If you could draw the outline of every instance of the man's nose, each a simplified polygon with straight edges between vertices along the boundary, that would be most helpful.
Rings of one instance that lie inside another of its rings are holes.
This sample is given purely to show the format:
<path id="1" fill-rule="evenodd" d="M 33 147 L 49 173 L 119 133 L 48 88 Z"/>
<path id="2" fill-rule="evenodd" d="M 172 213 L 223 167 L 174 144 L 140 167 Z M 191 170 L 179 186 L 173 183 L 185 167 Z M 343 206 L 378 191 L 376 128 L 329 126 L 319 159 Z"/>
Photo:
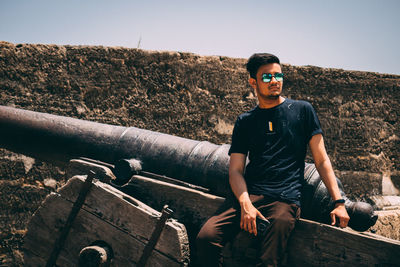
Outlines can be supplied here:
<path id="1" fill-rule="evenodd" d="M 276 76 L 272 76 L 271 79 L 270 83 L 273 83 L 271 82 L 277 83 L 278 82 L 275 77 Z"/>

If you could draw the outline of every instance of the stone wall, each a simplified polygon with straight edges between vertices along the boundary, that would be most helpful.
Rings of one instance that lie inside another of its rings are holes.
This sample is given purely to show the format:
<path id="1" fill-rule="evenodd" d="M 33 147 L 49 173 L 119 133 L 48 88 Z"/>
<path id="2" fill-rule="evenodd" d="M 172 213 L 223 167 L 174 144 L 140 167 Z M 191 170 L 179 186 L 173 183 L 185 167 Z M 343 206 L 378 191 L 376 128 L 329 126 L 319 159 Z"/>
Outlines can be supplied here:
<path id="1" fill-rule="evenodd" d="M 230 135 L 237 115 L 255 106 L 256 99 L 247 82 L 248 77 L 244 65 L 247 60 L 222 57 L 204 57 L 188 53 L 170 52 L 153 52 L 115 47 L 99 47 L 13 44 L 0 41 L 0 104 L 38 111 L 113 124 L 138 127 L 194 139 L 205 140 L 219 144 L 230 142 Z M 348 195 L 354 199 L 370 200 L 375 195 L 398 195 L 400 187 L 400 125 L 398 120 L 400 113 L 400 76 L 384 74 L 321 68 L 312 66 L 298 67 L 284 64 L 284 97 L 306 100 L 312 103 L 318 113 L 324 132 L 327 149 L 337 174 L 341 179 Z M 0 266 L 3 256 L 17 263 L 21 259 L 18 249 L 28 219 L 46 194 L 64 183 L 64 170 L 5 150 L 0 150 L 0 195 L 2 204 L 0 210 Z"/>

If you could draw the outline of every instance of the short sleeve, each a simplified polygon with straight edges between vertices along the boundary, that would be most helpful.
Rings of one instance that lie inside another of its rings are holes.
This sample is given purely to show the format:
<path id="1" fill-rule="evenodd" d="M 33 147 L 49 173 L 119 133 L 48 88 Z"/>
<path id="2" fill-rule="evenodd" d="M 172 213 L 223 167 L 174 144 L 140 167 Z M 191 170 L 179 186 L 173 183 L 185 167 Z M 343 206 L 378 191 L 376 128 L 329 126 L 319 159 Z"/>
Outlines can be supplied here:
<path id="1" fill-rule="evenodd" d="M 323 132 L 321 128 L 320 122 L 316 113 L 314 109 L 311 104 L 307 102 L 305 115 L 306 131 L 306 139 L 307 143 L 312 137 L 313 136 L 317 134 L 322 134 Z"/>
<path id="2" fill-rule="evenodd" d="M 246 128 L 243 122 L 240 117 L 236 120 L 236 122 L 233 131 L 232 137 L 232 141 L 231 146 L 228 153 L 230 155 L 233 153 L 241 153 L 247 155 L 248 151 L 248 141 Z"/>

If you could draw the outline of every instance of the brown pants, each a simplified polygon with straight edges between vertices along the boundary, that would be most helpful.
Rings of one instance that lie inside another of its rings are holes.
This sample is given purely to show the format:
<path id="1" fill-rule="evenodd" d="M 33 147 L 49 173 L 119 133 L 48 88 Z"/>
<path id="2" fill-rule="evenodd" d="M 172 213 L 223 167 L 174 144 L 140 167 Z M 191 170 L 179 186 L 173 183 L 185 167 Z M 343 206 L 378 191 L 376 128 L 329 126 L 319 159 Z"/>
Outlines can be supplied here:
<path id="1" fill-rule="evenodd" d="M 227 242 L 232 240 L 240 230 L 240 225 L 241 211 L 240 206 L 236 200 L 227 200 L 217 212 L 214 216 L 209 219 L 203 226 L 198 234 L 196 242 L 199 262 L 204 266 L 221 266 L 221 252 L 223 247 Z M 278 265 L 284 254 L 289 236 L 295 225 L 296 220 L 300 218 L 300 208 L 296 205 L 282 202 L 263 199 L 252 203 L 271 223 L 269 230 L 265 236 L 260 241 L 260 259 L 266 266 L 271 265 L 275 266 Z"/>

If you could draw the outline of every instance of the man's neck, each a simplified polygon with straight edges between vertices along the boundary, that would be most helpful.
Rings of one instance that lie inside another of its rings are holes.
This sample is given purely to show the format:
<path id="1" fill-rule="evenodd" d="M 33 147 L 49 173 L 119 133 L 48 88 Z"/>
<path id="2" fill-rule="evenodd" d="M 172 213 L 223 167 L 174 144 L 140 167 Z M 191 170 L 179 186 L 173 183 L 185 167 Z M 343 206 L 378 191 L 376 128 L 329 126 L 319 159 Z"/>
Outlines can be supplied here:
<path id="1" fill-rule="evenodd" d="M 276 99 L 259 99 L 259 103 L 258 106 L 263 109 L 267 109 L 272 108 L 284 102 L 285 98 L 281 96 L 280 96 Z"/>

